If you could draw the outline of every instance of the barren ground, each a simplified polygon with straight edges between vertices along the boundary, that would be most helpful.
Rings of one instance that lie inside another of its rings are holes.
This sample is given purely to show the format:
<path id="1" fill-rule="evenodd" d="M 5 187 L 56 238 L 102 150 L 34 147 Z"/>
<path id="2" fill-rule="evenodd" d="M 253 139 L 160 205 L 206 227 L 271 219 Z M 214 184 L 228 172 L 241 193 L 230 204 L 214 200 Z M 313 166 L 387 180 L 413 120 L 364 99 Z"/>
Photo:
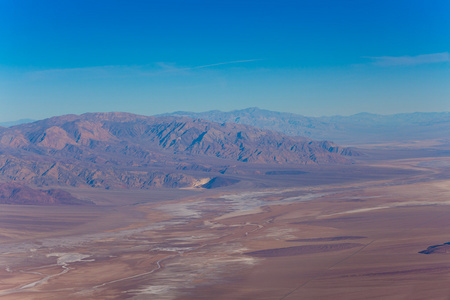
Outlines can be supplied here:
<path id="1" fill-rule="evenodd" d="M 377 159 L 375 149 L 372 157 L 355 166 L 303 169 L 299 172 L 271 170 L 269 175 L 256 176 L 248 187 L 243 184 L 214 190 L 157 190 L 141 191 L 69 190 L 79 197 L 95 201 L 96 207 L 80 207 L 66 206 L 48 207 L 2 205 L 0 211 L 0 298 L 5 299 L 312 299 L 449 299 L 450 255 L 442 245 L 450 241 L 450 159 L 444 155 L 406 155 L 408 159 L 398 159 L 398 153 L 385 159 Z M 440 250 L 428 254 L 418 253 L 433 245 L 441 245 Z"/>

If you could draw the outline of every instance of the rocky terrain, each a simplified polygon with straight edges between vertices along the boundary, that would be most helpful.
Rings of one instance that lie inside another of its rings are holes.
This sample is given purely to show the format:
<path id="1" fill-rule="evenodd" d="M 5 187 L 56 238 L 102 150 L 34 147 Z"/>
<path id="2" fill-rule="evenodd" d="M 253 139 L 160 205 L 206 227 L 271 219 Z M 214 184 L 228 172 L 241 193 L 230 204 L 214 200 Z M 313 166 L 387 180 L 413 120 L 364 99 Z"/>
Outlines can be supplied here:
<path id="1" fill-rule="evenodd" d="M 0 298 L 9 300 L 112 299 L 210 299 L 260 299 L 447 299 L 450 272 L 448 234 L 450 227 L 450 157 L 374 161 L 361 170 L 364 159 L 353 165 L 325 165 L 310 167 L 317 172 L 294 174 L 284 165 L 271 175 L 253 175 L 255 181 L 292 182 L 275 187 L 246 189 L 238 183 L 215 190 L 197 189 L 110 190 L 90 188 L 64 188 L 78 198 L 92 200 L 97 205 L 0 205 L 0 241 L 2 249 L 0 256 Z M 227 180 L 225 174 L 212 181 L 210 185 L 222 185 Z M 381 166 L 386 170 L 375 179 L 373 174 L 381 171 Z M 318 179 L 314 185 L 307 181 L 314 177 Z"/>
<path id="2" fill-rule="evenodd" d="M 329 141 L 315 141 L 308 138 L 287 136 L 275 132 L 237 124 L 220 124 L 208 121 L 183 117 L 152 117 L 123 113 L 91 113 L 80 115 L 67 115 L 0 129 L 0 180 L 7 182 L 13 181 L 41 186 L 63 185 L 113 188 L 186 187 L 206 185 L 208 179 L 215 180 L 206 187 L 220 186 L 237 181 L 223 178 L 217 183 L 216 176 L 236 172 L 236 167 L 248 164 L 308 165 L 313 164 L 346 164 L 351 163 L 350 157 L 359 154 L 353 150 L 341 147 Z"/>

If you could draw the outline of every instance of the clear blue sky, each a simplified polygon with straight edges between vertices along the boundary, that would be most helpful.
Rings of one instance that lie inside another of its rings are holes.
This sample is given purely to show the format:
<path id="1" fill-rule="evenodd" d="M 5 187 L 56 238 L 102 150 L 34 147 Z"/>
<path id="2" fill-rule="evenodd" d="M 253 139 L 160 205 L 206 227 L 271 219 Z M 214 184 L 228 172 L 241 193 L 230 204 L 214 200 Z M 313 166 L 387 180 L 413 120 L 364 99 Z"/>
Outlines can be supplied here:
<path id="1" fill-rule="evenodd" d="M 230 110 L 256 106 L 270 110 L 287 111 L 312 116 L 341 114 L 348 115 L 364 111 L 384 114 L 419 111 L 450 111 L 450 1 L 379 0 L 301 1 L 180 1 L 170 0 L 150 1 L 94 1 L 0 0 L 0 121 L 10 121 L 22 118 L 38 119 L 61 114 L 101 111 L 124 111 L 149 115 L 179 110 L 200 111 L 215 109 Z"/>

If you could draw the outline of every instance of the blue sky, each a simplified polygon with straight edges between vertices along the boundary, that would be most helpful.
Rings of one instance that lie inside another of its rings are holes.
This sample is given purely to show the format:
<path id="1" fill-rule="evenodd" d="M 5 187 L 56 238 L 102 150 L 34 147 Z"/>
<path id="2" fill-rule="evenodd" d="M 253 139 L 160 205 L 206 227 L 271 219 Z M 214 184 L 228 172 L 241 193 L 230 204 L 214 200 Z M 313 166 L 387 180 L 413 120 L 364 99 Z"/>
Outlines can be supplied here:
<path id="1" fill-rule="evenodd" d="M 450 1 L 386 1 L 382 0 L 326 1 L 177 1 L 173 0 L 149 1 L 44 1 L 0 0 L 0 122 L 26 118 L 38 119 L 62 114 L 101 111 L 124 111 L 149 115 L 179 110 L 202 111 L 215 109 L 230 110 L 255 106 L 272 110 L 293 112 L 309 116 L 332 115 L 348 115 L 364 111 L 385 114 L 420 111 L 450 111 Z"/>

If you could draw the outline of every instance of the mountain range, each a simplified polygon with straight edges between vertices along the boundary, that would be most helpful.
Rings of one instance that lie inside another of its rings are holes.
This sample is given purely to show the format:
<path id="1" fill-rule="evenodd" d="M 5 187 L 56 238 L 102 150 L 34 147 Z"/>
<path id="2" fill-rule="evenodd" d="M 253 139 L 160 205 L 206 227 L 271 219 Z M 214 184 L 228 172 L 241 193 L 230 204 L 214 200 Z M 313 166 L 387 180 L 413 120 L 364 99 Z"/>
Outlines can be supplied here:
<path id="1" fill-rule="evenodd" d="M 368 143 L 399 141 L 410 141 L 430 139 L 442 139 L 450 136 L 450 112 L 430 113 L 408 113 L 389 115 L 382 115 L 367 113 L 361 113 L 349 116 L 309 117 L 293 113 L 275 112 L 254 107 L 245 109 L 225 112 L 216 110 L 198 113 L 181 111 L 162 115 L 169 116 L 182 116 L 207 120 L 220 123 L 231 123 L 244 124 L 264 129 L 276 131 L 291 136 L 303 136 L 318 140 L 331 140 L 340 144 L 353 145 Z"/>
<path id="2" fill-rule="evenodd" d="M 28 123 L 36 121 L 32 119 L 19 119 L 21 120 L 6 122 L 0 122 L 0 127 L 9 127 L 18 125 Z"/>
<path id="3" fill-rule="evenodd" d="M 202 186 L 209 188 L 226 184 L 233 184 L 235 180 L 225 177 L 230 174 L 244 172 L 246 164 L 270 164 L 291 166 L 314 164 L 345 164 L 352 163 L 350 158 L 359 154 L 355 150 L 339 146 L 329 141 L 315 141 L 309 138 L 289 136 L 277 132 L 234 123 L 217 123 L 205 120 L 176 116 L 144 116 L 125 113 L 90 113 L 81 115 L 66 115 L 0 129 L 0 180 L 4 182 L 16 182 L 38 186 L 54 186 L 59 185 L 113 188 L 188 187 Z"/>
<path id="4" fill-rule="evenodd" d="M 290 113 L 271 111 L 253 107 L 240 110 L 225 112 L 216 110 L 198 113 L 194 112 L 180 111 L 162 114 L 155 116 L 182 116 L 197 119 L 201 119 L 219 123 L 232 123 L 248 125 L 259 128 L 279 132 L 289 136 L 302 136 L 317 140 L 330 140 L 340 144 L 355 145 L 384 142 L 400 142 L 435 139 L 444 139 L 450 135 L 450 112 L 433 112 L 425 113 L 421 112 L 386 115 L 367 113 L 360 113 L 349 116 L 339 116 L 311 117 Z M 29 119 L 25 119 L 12 122 L 0 123 L 0 126 L 7 127 L 34 121 Z"/>

